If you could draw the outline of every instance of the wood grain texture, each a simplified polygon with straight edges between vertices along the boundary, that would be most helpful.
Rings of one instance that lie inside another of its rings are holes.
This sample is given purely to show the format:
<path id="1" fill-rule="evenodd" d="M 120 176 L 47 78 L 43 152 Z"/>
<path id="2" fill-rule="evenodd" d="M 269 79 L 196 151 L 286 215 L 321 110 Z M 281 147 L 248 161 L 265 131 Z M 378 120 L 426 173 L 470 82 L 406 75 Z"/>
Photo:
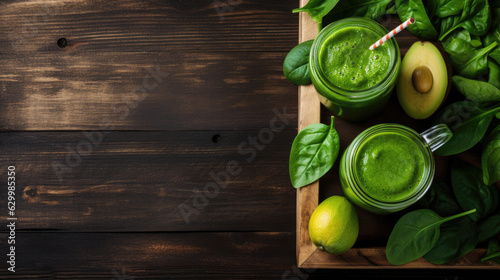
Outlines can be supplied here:
<path id="1" fill-rule="evenodd" d="M 266 126 L 272 116 L 272 109 L 286 106 L 289 114 L 297 115 L 296 87 L 287 81 L 282 73 L 282 64 L 287 52 L 296 45 L 297 15 L 290 13 L 295 4 L 287 1 L 270 2 L 266 1 L 139 1 L 135 0 L 91 1 L 70 0 L 66 1 L 8 1 L 0 8 L 0 102 L 2 106 L 0 113 L 0 130 L 69 130 L 96 129 L 103 120 L 109 120 L 118 130 L 255 130 Z M 56 44 L 60 37 L 66 38 L 69 45 L 62 49 Z M 226 8 L 217 9 L 221 5 Z"/>
<path id="2" fill-rule="evenodd" d="M 259 145 L 260 151 L 249 144 L 249 137 L 258 139 L 259 131 L 234 132 L 230 131 L 204 132 L 191 131 L 117 132 L 104 134 L 101 143 L 92 147 L 92 152 L 87 155 L 81 155 L 81 164 L 62 174 L 62 182 L 58 178 L 53 167 L 55 163 L 64 165 L 76 162 L 76 153 L 68 152 L 86 149 L 78 144 L 88 138 L 81 133 L 75 132 L 58 133 L 54 132 L 3 132 L 0 139 L 0 167 L 5 171 L 10 164 L 16 167 L 18 214 L 21 218 L 18 223 L 18 229 L 52 229 L 80 231 L 240 231 L 290 231 L 294 230 L 295 192 L 289 183 L 288 164 L 289 148 L 295 132 L 291 131 L 275 132 L 271 143 Z M 226 171 L 229 161 L 237 164 L 238 173 Z M 1 192 L 0 205 L 7 203 L 6 192 Z M 220 143 L 212 143 L 214 135 L 220 135 Z M 6 182 L 7 174 L 2 172 L 1 179 Z M 5 220 L 7 212 L 2 212 L 0 218 Z M 190 218 L 188 224 L 183 216 Z M 181 209 L 190 214 L 183 215 Z"/>
<path id="3" fill-rule="evenodd" d="M 308 226 L 310 217 L 318 204 L 319 180 L 297 190 L 297 207 L 296 211 L 297 221 L 297 234 L 296 236 L 297 240 L 296 257 L 299 268 L 314 251 L 317 248 L 311 243 L 308 232 Z M 320 103 L 313 85 L 299 86 L 298 93 L 298 113 L 299 117 L 298 124 L 298 132 L 307 126 L 311 124 L 320 122 Z M 310 16 L 306 13 L 300 13 L 299 22 L 299 43 L 313 39 L 317 36 L 318 30 L 317 24 L 311 20 Z M 301 7 L 307 4 L 308 0 L 300 0 Z"/>

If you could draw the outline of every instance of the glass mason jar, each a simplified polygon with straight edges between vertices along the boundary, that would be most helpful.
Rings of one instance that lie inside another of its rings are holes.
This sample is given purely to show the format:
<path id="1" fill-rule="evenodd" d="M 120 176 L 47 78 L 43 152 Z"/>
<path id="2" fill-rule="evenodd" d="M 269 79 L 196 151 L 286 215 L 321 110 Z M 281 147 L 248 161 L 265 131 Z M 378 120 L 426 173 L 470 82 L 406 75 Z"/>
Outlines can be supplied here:
<path id="1" fill-rule="evenodd" d="M 339 172 L 342 189 L 346 197 L 355 204 L 371 212 L 379 214 L 387 214 L 401 210 L 417 202 L 427 191 L 431 185 L 435 171 L 435 165 L 432 152 L 437 149 L 445 143 L 452 137 L 452 133 L 446 125 L 442 124 L 437 125 L 427 130 L 420 134 L 412 129 L 402 125 L 396 124 L 381 124 L 368 128 L 357 136 L 346 150 L 341 159 Z M 419 149 L 423 157 L 423 175 L 418 183 L 411 193 L 404 197 L 390 201 L 375 198 L 364 190 L 361 183 L 360 177 L 357 173 L 356 166 L 357 155 L 363 144 L 378 135 L 384 134 L 387 135 L 388 133 L 402 136 L 414 142 Z"/>
<path id="2" fill-rule="evenodd" d="M 387 34 L 388 30 L 378 23 L 370 19 L 353 17 L 344 19 L 334 22 L 323 28 L 315 40 L 312 46 L 309 60 L 311 73 L 312 82 L 318 92 L 321 103 L 335 115 L 344 119 L 352 121 L 358 121 L 365 120 L 370 117 L 381 111 L 389 99 L 396 82 L 399 71 L 401 60 L 399 48 L 395 39 L 392 38 L 384 43 L 384 45 L 388 44 L 391 60 L 387 74 L 378 84 L 372 85 L 366 90 L 355 91 L 343 89 L 337 86 L 330 81 L 324 73 L 329 69 L 323 69 L 320 62 L 321 52 L 327 44 L 329 38 L 336 32 L 344 28 L 350 27 L 363 28 L 371 30 L 380 38 Z"/>

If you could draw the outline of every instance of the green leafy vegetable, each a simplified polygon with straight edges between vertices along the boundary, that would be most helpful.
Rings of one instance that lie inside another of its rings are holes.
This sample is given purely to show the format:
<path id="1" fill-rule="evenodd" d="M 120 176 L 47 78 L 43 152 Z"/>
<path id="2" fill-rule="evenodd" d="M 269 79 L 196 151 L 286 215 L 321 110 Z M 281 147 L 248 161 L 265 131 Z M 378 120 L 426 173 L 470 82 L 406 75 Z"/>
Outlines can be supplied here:
<path id="1" fill-rule="evenodd" d="M 481 158 L 483 173 L 483 180 L 485 184 L 490 185 L 500 180 L 500 125 L 497 125 L 495 129 L 491 132 L 485 140 L 483 145 L 483 149 Z"/>
<path id="2" fill-rule="evenodd" d="M 445 48 L 445 50 L 447 46 L 456 39 L 460 39 L 465 40 L 465 41 L 470 43 L 471 41 L 471 36 L 469 32 L 465 30 L 461 29 L 463 30 L 457 30 L 452 33 L 443 40 L 442 43 Z"/>
<path id="3" fill-rule="evenodd" d="M 479 226 L 479 243 L 484 242 L 494 237 L 500 233 L 500 213 L 498 213 L 491 215 L 480 222 Z"/>
<path id="4" fill-rule="evenodd" d="M 483 102 L 496 101 L 500 101 L 500 89 L 496 87 L 490 83 L 477 80 L 469 79 L 459 76 L 453 76 L 452 78 L 453 84 L 459 92 L 469 99 L 474 101 Z"/>
<path id="5" fill-rule="evenodd" d="M 483 40 L 485 45 L 489 45 L 494 42 L 500 42 L 500 24 L 495 24 L 493 29 L 492 27 L 492 31 L 488 34 L 487 34 Z M 500 18 L 500 15 L 498 15 L 499 16 Z"/>
<path id="6" fill-rule="evenodd" d="M 491 17 L 490 8 L 489 4 L 487 0 L 465 0 L 464 7 L 460 16 L 454 16 L 448 17 L 443 20 L 441 24 L 441 34 L 438 40 L 442 40 L 448 35 L 455 30 L 459 28 L 463 28 L 470 32 L 471 34 L 480 36 L 485 35 L 489 28 L 491 24 Z"/>
<path id="7" fill-rule="evenodd" d="M 330 127 L 320 123 L 312 124 L 303 129 L 296 137 L 293 142 L 290 155 L 289 166 L 289 171 L 292 184 L 295 188 L 299 188 L 309 184 L 317 180 L 325 174 L 333 165 L 338 155 L 340 146 L 339 141 L 339 136 L 334 127 L 334 117 L 332 116 Z"/>
<path id="8" fill-rule="evenodd" d="M 433 123 L 434 124 L 446 123 L 453 133 L 453 137 L 436 151 L 435 152 L 437 155 L 442 156 L 452 155 L 460 153 L 469 149 L 479 142 L 484 136 L 493 118 L 494 114 L 500 112 L 500 103 L 495 105 L 492 107 L 486 107 L 473 101 L 461 101 L 449 105 L 439 112 Z"/>
<path id="9" fill-rule="evenodd" d="M 472 220 L 477 221 L 487 216 L 497 209 L 499 197 L 498 190 L 494 187 L 486 185 L 483 182 L 482 170 L 474 166 L 461 160 L 456 159 L 453 163 L 451 169 L 451 177 L 453 189 L 456 199 L 464 211 L 476 208 L 477 212 L 469 216 Z"/>
<path id="10" fill-rule="evenodd" d="M 303 7 L 295 9 L 292 11 L 293 13 L 304 12 L 308 12 L 312 19 L 318 23 L 321 29 L 323 17 L 329 13 L 335 6 L 340 1 L 338 0 L 311 0 Z"/>
<path id="11" fill-rule="evenodd" d="M 488 61 L 489 74 L 489 78 L 488 83 L 489 83 L 500 89 L 500 66 L 496 63 L 492 61 Z"/>
<path id="12" fill-rule="evenodd" d="M 436 30 L 432 24 L 428 16 L 422 0 L 396 0 L 396 8 L 401 21 L 405 21 L 412 17 L 415 19 L 415 23 L 411 24 L 407 28 L 410 32 L 421 39 L 426 40 L 433 40 L 437 38 L 438 34 Z"/>
<path id="13" fill-rule="evenodd" d="M 455 198 L 452 188 L 450 187 L 438 178 L 434 178 L 431 186 L 426 194 L 423 198 L 418 201 L 419 208 L 423 208 L 430 209 L 434 211 L 441 216 L 450 216 L 458 213 L 462 211 L 462 209 Z"/>
<path id="14" fill-rule="evenodd" d="M 461 257 L 474 249 L 478 242 L 478 228 L 475 222 L 474 222 L 468 217 L 462 217 L 462 218 L 451 221 L 442 225 L 441 228 L 440 236 L 436 244 L 424 257 L 428 261 L 435 264 L 444 264 Z"/>
<path id="15" fill-rule="evenodd" d="M 386 251 L 386 256 L 389 262 L 394 265 L 401 265 L 415 260 L 423 256 L 433 248 L 439 239 L 440 233 L 440 225 L 446 222 L 475 212 L 475 209 L 449 217 L 443 218 L 430 209 L 421 209 L 410 212 L 401 217 L 396 224 L 388 240 Z"/>
<path id="16" fill-rule="evenodd" d="M 464 7 L 464 0 L 430 0 L 429 2 L 428 0 L 430 10 L 434 13 L 432 14 L 442 18 L 460 14 L 462 11 Z"/>
<path id="17" fill-rule="evenodd" d="M 309 58 L 312 45 L 314 40 L 310 40 L 302 43 L 294 47 L 287 55 L 284 61 L 283 66 L 283 72 L 286 78 L 293 83 L 299 85 L 306 85 L 311 83 L 311 76 L 309 64 Z"/>
<path id="18" fill-rule="evenodd" d="M 499 44 L 496 42 L 492 43 L 491 45 L 481 49 L 477 49 L 469 42 L 463 39 L 457 38 L 453 40 L 446 46 L 445 50 L 449 55 L 450 61 L 455 74 L 469 78 L 474 78 L 480 75 L 486 74 L 488 70 L 488 54 Z"/>
<path id="19" fill-rule="evenodd" d="M 500 64 L 500 47 L 498 47 L 492 51 L 489 56 L 495 60 L 496 62 Z"/>
<path id="20" fill-rule="evenodd" d="M 337 20 L 349 17 L 364 17 L 369 18 L 373 20 L 378 20 L 382 18 L 382 16 L 388 12 L 390 13 L 392 10 L 388 10 L 388 6 L 391 2 L 391 0 L 351 0 L 347 1 L 343 0 L 345 1 L 341 1 L 324 17 L 323 22 L 325 26 L 328 24 Z"/>
<path id="21" fill-rule="evenodd" d="M 482 262 L 490 260 L 500 264 L 500 245 L 498 241 L 494 239 L 493 239 L 489 242 L 487 251 L 486 256 L 481 259 Z"/>

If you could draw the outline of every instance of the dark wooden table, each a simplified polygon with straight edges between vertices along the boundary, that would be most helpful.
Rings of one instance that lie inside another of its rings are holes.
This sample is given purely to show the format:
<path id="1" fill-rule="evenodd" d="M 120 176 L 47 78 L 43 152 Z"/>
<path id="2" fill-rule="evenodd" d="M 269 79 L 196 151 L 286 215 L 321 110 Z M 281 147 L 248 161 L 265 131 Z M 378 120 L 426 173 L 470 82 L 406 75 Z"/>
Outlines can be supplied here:
<path id="1" fill-rule="evenodd" d="M 7 166 L 15 166 L 16 187 L 15 274 L 7 270 L 8 238 L 11 232 L 3 225 L 0 233 L 1 279 L 158 279 L 172 278 L 193 279 L 340 279 L 350 276 L 396 276 L 441 278 L 474 275 L 471 271 L 398 271 L 300 270 L 295 265 L 295 191 L 288 181 L 288 156 L 291 143 L 297 132 L 297 88 L 282 76 L 282 62 L 287 53 L 298 42 L 298 15 L 290 13 L 299 1 L 229 0 L 202 1 L 132 0 L 3 0 L 0 4 L 0 143 L 1 161 L 0 220 L 8 225 Z"/>

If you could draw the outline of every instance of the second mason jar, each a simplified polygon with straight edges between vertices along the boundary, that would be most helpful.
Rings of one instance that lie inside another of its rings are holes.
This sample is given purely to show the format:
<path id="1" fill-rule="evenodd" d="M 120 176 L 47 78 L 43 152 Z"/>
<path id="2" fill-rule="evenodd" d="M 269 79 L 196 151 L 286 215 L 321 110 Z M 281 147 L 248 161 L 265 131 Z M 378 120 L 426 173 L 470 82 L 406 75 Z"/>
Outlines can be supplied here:
<path id="1" fill-rule="evenodd" d="M 381 124 L 369 128 L 358 135 L 344 153 L 341 159 L 339 171 L 342 189 L 345 195 L 350 201 L 363 208 L 374 213 L 387 214 L 401 210 L 413 204 L 423 196 L 431 185 L 434 175 L 435 169 L 432 151 L 438 148 L 452 137 L 452 133 L 446 125 L 442 124 L 435 126 L 420 134 L 405 126 L 397 124 Z"/>
<path id="2" fill-rule="evenodd" d="M 399 48 L 394 37 L 373 50 L 369 50 L 370 46 L 389 32 L 378 23 L 370 19 L 353 17 L 337 21 L 323 28 L 312 45 L 310 56 L 310 66 L 312 81 L 319 95 L 321 103 L 337 116 L 347 120 L 356 121 L 364 120 L 381 111 L 389 99 L 397 78 L 401 61 Z"/>

